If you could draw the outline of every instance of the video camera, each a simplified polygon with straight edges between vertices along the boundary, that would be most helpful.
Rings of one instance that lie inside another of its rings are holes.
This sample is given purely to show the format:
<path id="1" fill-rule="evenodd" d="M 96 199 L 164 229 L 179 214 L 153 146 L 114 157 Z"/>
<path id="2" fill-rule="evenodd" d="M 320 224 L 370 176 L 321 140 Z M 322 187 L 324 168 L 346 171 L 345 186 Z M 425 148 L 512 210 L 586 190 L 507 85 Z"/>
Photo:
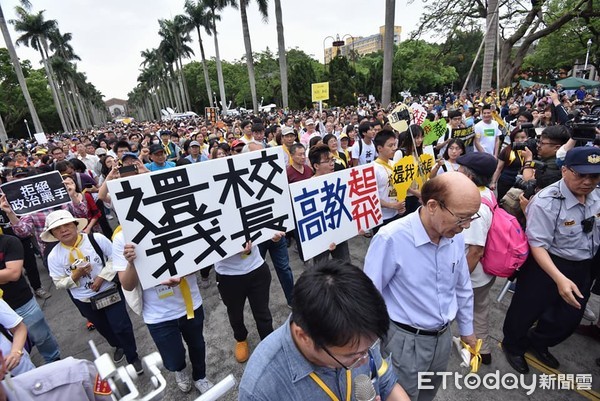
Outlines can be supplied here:
<path id="1" fill-rule="evenodd" d="M 596 128 L 600 127 L 600 116 L 595 114 L 589 115 L 581 114 L 581 111 L 576 109 L 570 116 L 571 118 L 564 125 L 570 129 L 572 139 L 588 142 L 593 141 L 596 137 Z"/>
<path id="2" fill-rule="evenodd" d="M 515 183 L 513 187 L 523 190 L 523 195 L 526 199 L 530 199 L 535 193 L 536 188 L 537 184 L 535 179 L 525 181 L 522 177 L 518 176 L 515 181 Z"/>
<path id="3" fill-rule="evenodd" d="M 513 151 L 514 150 L 525 150 L 526 146 L 530 151 L 535 152 L 537 148 L 537 139 L 529 137 L 526 141 L 522 142 L 516 142 L 511 145 Z"/>

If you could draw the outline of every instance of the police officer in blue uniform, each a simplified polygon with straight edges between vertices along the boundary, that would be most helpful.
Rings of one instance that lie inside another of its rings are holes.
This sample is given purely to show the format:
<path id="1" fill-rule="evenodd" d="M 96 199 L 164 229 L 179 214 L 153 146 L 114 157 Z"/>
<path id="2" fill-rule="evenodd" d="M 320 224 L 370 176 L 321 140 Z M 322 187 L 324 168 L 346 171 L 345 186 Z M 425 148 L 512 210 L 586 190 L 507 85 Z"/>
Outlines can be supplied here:
<path id="1" fill-rule="evenodd" d="M 504 332 L 503 349 L 510 365 L 520 373 L 527 373 L 529 369 L 524 357 L 525 351 L 530 351 L 539 360 L 550 368 L 559 368 L 559 361 L 547 350 L 568 338 L 576 329 L 582 317 L 590 294 L 592 262 L 600 244 L 600 168 L 600 149 L 593 147 L 577 147 L 567 153 L 562 170 L 562 179 L 538 192 L 526 208 L 528 242 L 532 251 L 530 257 L 521 269 L 516 290 L 504 321 Z"/>

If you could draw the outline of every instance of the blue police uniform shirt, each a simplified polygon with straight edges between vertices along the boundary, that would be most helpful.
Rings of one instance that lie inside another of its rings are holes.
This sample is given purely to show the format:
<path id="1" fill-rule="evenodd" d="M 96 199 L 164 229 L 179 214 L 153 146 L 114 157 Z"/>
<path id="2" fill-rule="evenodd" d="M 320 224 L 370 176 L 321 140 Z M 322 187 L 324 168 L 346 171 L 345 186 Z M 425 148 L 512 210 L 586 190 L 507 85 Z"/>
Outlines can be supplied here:
<path id="1" fill-rule="evenodd" d="M 544 248 L 550 253 L 565 259 L 573 261 L 581 261 L 593 258 L 597 251 L 600 244 L 600 189 L 596 188 L 586 198 L 585 204 L 581 204 L 565 184 L 564 179 L 543 189 L 534 196 L 528 205 L 526 211 L 527 223 L 526 232 L 530 246 Z M 582 221 L 593 216 L 592 230 L 588 233 L 584 233 Z"/>

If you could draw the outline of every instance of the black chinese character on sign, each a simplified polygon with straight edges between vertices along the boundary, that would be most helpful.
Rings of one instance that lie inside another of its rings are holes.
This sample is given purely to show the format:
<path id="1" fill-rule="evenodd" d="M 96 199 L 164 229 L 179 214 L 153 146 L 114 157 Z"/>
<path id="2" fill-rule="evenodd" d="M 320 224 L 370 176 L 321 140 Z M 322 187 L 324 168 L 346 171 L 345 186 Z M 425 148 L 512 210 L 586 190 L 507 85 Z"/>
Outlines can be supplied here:
<path id="1" fill-rule="evenodd" d="M 404 165 L 400 164 L 394 167 L 394 171 L 390 178 L 392 178 L 394 184 L 395 183 L 396 184 L 405 182 L 404 171 Z"/>
<path id="2" fill-rule="evenodd" d="M 240 188 L 244 190 L 248 195 L 253 196 L 254 192 L 246 182 L 243 177 L 249 173 L 249 169 L 244 168 L 237 170 L 235 168 L 233 159 L 230 158 L 227 160 L 228 172 L 215 175 L 214 180 L 215 182 L 225 180 L 225 184 L 219 202 L 224 204 L 231 190 L 233 191 L 236 208 L 241 208 L 242 206 L 240 191 Z"/>
<path id="3" fill-rule="evenodd" d="M 322 234 L 327 230 L 324 212 L 318 208 L 317 209 L 316 200 L 320 191 L 316 190 L 308 192 L 306 188 L 302 188 L 302 193 L 294 198 L 294 202 L 299 202 L 301 214 L 298 219 L 298 226 L 297 228 L 300 234 L 301 242 L 314 239 Z"/>
<path id="4" fill-rule="evenodd" d="M 273 178 L 278 174 L 282 174 L 283 169 L 276 161 L 279 156 L 275 153 L 268 156 L 266 150 L 262 150 L 260 158 L 251 159 L 250 163 L 254 168 L 248 179 L 252 182 L 258 182 L 263 185 L 256 195 L 256 199 L 261 200 L 267 189 L 270 189 L 278 194 L 280 194 L 284 191 L 273 183 Z M 260 167 L 267 162 L 270 168 L 268 177 L 264 178 L 259 175 Z"/>
<path id="5" fill-rule="evenodd" d="M 139 243 L 150 233 L 155 235 L 151 242 L 157 246 L 146 251 L 147 256 L 163 253 L 165 261 L 152 275 L 157 278 L 168 270 L 171 276 L 177 275 L 177 270 L 175 264 L 183 255 L 182 251 L 176 249 L 192 242 L 203 240 L 202 252 L 194 260 L 197 265 L 214 251 L 223 257 L 227 254 L 220 246 L 225 240 L 225 236 L 221 235 L 217 217 L 221 215 L 221 210 L 207 211 L 207 206 L 203 203 L 197 206 L 194 194 L 208 188 L 207 182 L 191 186 L 186 169 L 176 169 L 152 176 L 152 182 L 156 195 L 144 198 L 141 188 L 132 188 L 129 182 L 125 181 L 121 183 L 123 190 L 114 195 L 119 199 L 133 198 L 125 219 L 129 221 L 139 221 L 143 227 L 133 238 L 133 243 Z M 152 205 L 160 202 L 164 209 L 164 213 L 158 220 L 158 225 L 154 224 L 143 212 L 141 205 Z M 192 226 L 197 234 L 184 236 L 182 229 Z M 207 224 L 211 228 L 204 228 Z"/>
<path id="6" fill-rule="evenodd" d="M 344 203 L 347 185 L 341 183 L 341 178 L 338 177 L 336 183 L 329 183 L 328 181 L 324 181 L 321 191 L 324 195 L 320 200 L 325 203 L 324 212 L 328 227 L 332 229 L 336 229 L 340 227 L 342 217 L 345 215 L 350 222 L 352 218 Z"/>
<path id="7" fill-rule="evenodd" d="M 262 235 L 262 229 L 270 229 L 278 231 L 286 231 L 286 229 L 283 225 L 283 222 L 287 219 L 288 215 L 286 214 L 282 216 L 274 217 L 273 210 L 274 199 L 268 199 L 263 201 L 255 203 L 251 205 L 240 208 L 240 215 L 242 222 L 242 230 L 232 235 L 230 239 L 234 240 L 241 237 L 244 237 L 246 242 L 249 241 L 254 241 Z"/>

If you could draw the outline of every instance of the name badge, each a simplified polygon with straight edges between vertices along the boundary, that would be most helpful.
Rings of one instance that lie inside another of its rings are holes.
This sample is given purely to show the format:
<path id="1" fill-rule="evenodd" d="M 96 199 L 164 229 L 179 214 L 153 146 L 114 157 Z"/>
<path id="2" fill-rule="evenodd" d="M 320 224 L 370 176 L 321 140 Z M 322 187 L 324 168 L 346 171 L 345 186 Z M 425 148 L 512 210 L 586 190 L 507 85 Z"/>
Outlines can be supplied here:
<path id="1" fill-rule="evenodd" d="M 571 221 L 565 221 L 564 224 L 566 226 L 571 226 L 575 225 L 575 221 L 573 220 L 569 220 Z"/>
<path id="2" fill-rule="evenodd" d="M 159 285 L 155 287 L 159 299 L 164 299 L 174 295 L 174 289 L 165 285 Z"/>

